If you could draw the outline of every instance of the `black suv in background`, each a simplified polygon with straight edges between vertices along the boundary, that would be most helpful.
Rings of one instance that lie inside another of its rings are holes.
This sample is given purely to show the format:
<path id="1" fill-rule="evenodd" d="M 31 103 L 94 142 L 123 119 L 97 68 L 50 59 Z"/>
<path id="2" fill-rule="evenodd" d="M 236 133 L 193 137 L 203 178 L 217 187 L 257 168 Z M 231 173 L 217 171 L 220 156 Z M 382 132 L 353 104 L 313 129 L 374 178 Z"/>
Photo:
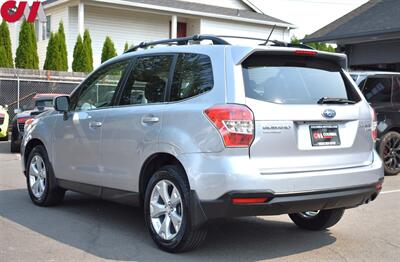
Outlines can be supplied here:
<path id="1" fill-rule="evenodd" d="M 400 171 L 400 73 L 388 72 L 377 72 L 369 71 L 367 72 L 351 72 L 351 75 L 358 85 L 366 98 L 377 113 L 377 128 L 378 134 L 377 149 L 384 163 L 385 173 L 387 175 L 397 175 Z"/>

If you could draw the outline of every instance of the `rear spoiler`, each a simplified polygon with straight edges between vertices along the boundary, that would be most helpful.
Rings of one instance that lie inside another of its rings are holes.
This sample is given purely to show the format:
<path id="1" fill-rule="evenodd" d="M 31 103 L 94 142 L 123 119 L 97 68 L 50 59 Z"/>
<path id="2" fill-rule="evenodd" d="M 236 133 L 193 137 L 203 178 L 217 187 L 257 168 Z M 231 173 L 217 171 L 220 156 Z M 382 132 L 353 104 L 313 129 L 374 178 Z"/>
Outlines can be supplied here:
<path id="1" fill-rule="evenodd" d="M 244 62 L 247 58 L 256 53 L 268 54 L 273 55 L 302 55 L 306 56 L 308 55 L 316 57 L 322 59 L 332 61 L 338 64 L 343 69 L 347 70 L 348 66 L 348 62 L 347 55 L 340 53 L 333 53 L 314 50 L 295 48 L 291 48 L 267 47 L 265 48 L 238 48 L 238 50 L 234 50 L 233 54 L 234 64 L 238 65 Z M 233 50 L 236 47 L 232 47 Z"/>

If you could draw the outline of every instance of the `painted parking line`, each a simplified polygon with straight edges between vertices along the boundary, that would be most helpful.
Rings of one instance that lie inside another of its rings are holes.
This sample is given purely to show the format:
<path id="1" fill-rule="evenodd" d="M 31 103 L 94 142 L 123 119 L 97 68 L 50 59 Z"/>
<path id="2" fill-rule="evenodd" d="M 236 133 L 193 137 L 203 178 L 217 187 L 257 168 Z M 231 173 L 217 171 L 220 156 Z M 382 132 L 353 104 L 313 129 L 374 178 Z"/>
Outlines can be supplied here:
<path id="1" fill-rule="evenodd" d="M 389 191 L 384 191 L 379 194 L 385 194 L 396 193 L 400 193 L 400 190 L 393 190 Z"/>

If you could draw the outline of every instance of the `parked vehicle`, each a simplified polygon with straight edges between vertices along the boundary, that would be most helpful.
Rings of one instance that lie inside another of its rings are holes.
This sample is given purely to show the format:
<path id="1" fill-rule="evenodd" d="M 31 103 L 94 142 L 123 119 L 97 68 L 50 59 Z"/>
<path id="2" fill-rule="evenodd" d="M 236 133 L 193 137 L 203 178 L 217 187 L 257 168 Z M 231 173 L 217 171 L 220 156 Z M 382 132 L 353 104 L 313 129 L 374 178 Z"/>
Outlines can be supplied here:
<path id="1" fill-rule="evenodd" d="M 396 175 L 400 173 L 400 96 L 400 73 L 390 72 L 384 72 L 366 71 L 364 72 L 351 72 L 351 75 L 358 85 L 366 98 L 368 102 L 370 102 L 377 114 L 377 138 L 376 149 L 383 160 L 385 173 L 387 175 Z"/>
<path id="2" fill-rule="evenodd" d="M 160 248 L 169 252 L 180 252 L 195 248 L 207 237 L 205 223 L 216 218 L 246 216 L 287 214 L 301 229 L 322 230 L 335 225 L 343 216 L 345 209 L 359 206 L 375 199 L 382 188 L 383 178 L 382 162 L 374 149 L 374 112 L 345 70 L 347 61 L 346 55 L 326 53 L 299 47 L 283 47 L 277 42 L 268 46 L 234 46 L 217 36 L 201 35 L 192 37 L 160 41 L 141 45 L 120 56 L 109 61 L 96 70 L 69 96 L 55 98 L 55 111 L 33 121 L 23 138 L 22 157 L 29 194 L 34 204 L 41 206 L 55 205 L 61 202 L 67 189 L 115 201 L 143 206 L 146 224 L 153 239 Z M 137 49 L 161 44 L 178 45 L 137 51 Z M 205 40 L 214 45 L 195 44 Z"/>
<path id="3" fill-rule="evenodd" d="M 53 101 L 55 97 L 64 95 L 66 94 L 38 94 L 33 97 L 31 102 L 26 106 L 22 110 L 20 109 L 15 110 L 16 115 L 14 117 L 12 121 L 11 144 L 11 153 L 20 153 L 20 147 L 23 135 L 24 135 L 24 130 L 25 124 L 28 120 L 32 120 L 36 116 L 40 114 L 49 109 L 53 109 Z"/>
<path id="4" fill-rule="evenodd" d="M 8 107 L 7 105 L 3 107 L 3 106 L 0 105 L 0 141 L 8 141 L 9 136 L 8 133 L 9 120 Z"/>

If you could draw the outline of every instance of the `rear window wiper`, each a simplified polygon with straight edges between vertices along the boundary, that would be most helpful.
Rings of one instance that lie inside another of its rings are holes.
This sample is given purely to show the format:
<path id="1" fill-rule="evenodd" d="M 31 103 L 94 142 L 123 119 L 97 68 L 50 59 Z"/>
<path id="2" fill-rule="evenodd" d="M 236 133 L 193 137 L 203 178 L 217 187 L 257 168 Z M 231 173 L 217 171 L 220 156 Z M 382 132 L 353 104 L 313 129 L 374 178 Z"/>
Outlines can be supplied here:
<path id="1" fill-rule="evenodd" d="M 345 98 L 336 98 L 324 97 L 317 101 L 318 104 L 356 104 L 356 102 L 351 100 L 349 100 Z"/>

